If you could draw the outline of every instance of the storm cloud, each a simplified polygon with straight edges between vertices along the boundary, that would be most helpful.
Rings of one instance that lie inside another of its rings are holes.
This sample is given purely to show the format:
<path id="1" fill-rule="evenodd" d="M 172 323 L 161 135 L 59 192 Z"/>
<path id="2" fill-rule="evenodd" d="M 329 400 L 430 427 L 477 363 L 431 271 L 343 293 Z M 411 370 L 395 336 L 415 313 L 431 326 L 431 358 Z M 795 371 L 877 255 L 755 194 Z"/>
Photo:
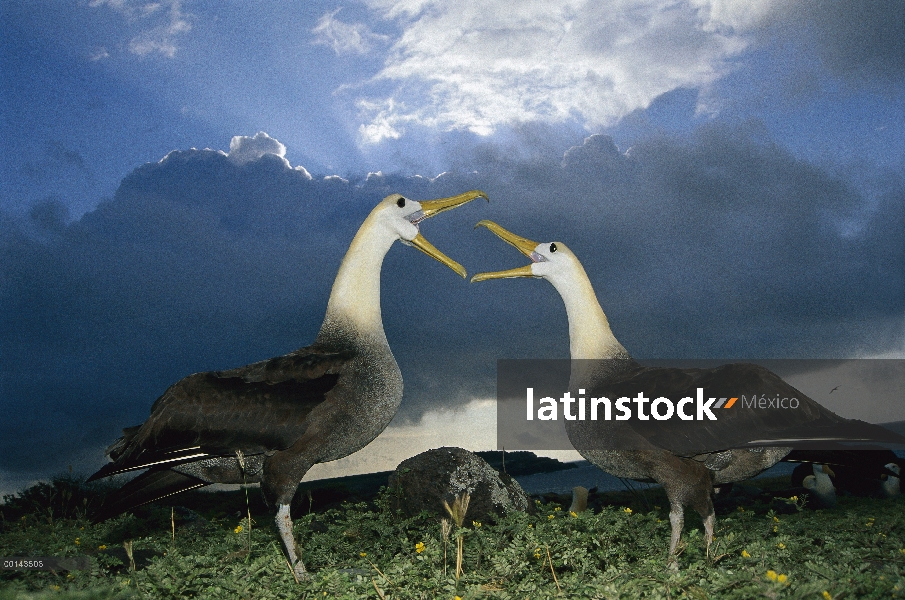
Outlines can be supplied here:
<path id="1" fill-rule="evenodd" d="M 813 358 L 867 356 L 902 350 L 905 303 L 905 188 L 894 179 L 873 197 L 780 148 L 755 129 L 710 124 L 683 138 L 657 137 L 626 150 L 601 134 L 586 138 L 563 155 L 514 158 L 493 144 L 478 144 L 460 159 L 471 167 L 432 178 L 376 174 L 347 179 L 311 175 L 285 161 L 282 144 L 271 138 L 243 138 L 246 150 L 260 148 L 241 162 L 214 150 L 173 151 L 160 161 L 139 167 L 123 180 L 113 199 L 73 222 L 52 202 L 32 212 L 31 228 L 0 218 L 0 396 L 9 433 L 0 440 L 0 472 L 20 475 L 58 472 L 74 462 L 89 470 L 104 462 L 102 450 L 124 427 L 143 422 L 154 399 L 170 384 L 192 372 L 233 367 L 291 351 L 312 342 L 322 319 L 334 274 L 354 232 L 377 201 L 395 191 L 422 200 L 480 187 L 490 195 L 491 203 L 475 202 L 423 224 L 424 236 L 474 273 L 523 265 L 523 256 L 473 224 L 485 217 L 535 241 L 564 241 L 582 260 L 618 338 L 633 355 L 651 358 Z M 568 356 L 566 322 L 560 299 L 545 281 L 513 280 L 469 284 L 418 252 L 397 244 L 386 257 L 382 278 L 383 314 L 386 331 L 407 383 L 398 424 L 416 421 L 430 409 L 454 407 L 494 393 L 497 358 L 560 358 Z"/>

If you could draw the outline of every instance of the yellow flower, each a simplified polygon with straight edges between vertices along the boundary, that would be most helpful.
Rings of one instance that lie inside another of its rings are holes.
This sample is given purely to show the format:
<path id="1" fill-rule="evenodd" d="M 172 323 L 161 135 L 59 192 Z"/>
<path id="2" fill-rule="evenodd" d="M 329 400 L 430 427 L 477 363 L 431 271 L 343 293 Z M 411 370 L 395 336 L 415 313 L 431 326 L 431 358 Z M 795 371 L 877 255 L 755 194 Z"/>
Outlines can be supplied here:
<path id="1" fill-rule="evenodd" d="M 570 511 L 570 515 L 573 517 L 577 517 L 578 516 L 576 512 L 574 511 Z"/>
<path id="2" fill-rule="evenodd" d="M 768 570 L 766 574 L 767 578 L 771 580 L 772 581 L 776 581 L 778 576 L 776 572 L 773 570 Z"/>
<path id="3" fill-rule="evenodd" d="M 822 592 L 822 595 L 825 600 L 832 600 L 832 595 L 826 590 Z"/>
<path id="4" fill-rule="evenodd" d="M 76 538 L 75 540 L 75 544 L 78 545 L 80 545 L 80 538 Z"/>
<path id="5" fill-rule="evenodd" d="M 234 530 L 234 533 L 238 534 L 239 533 L 244 530 L 242 525 L 238 525 Z"/>
<path id="6" fill-rule="evenodd" d="M 900 549 L 900 552 L 904 554 L 905 554 L 905 548 L 901 548 L 903 549 Z"/>
<path id="7" fill-rule="evenodd" d="M 743 550 L 741 554 L 743 558 L 749 558 L 752 556 L 746 551 L 748 550 Z"/>
<path id="8" fill-rule="evenodd" d="M 420 553 L 424 551 L 426 545 L 422 542 L 418 542 L 415 546 L 415 548 L 416 552 L 420 554 Z"/>
<path id="9" fill-rule="evenodd" d="M 737 506 L 737 510 L 741 512 L 745 512 L 745 511 L 744 507 L 740 506 Z"/>
<path id="10" fill-rule="evenodd" d="M 778 526 L 774 526 L 773 528 L 773 532 L 778 532 Z"/>
<path id="11" fill-rule="evenodd" d="M 781 583 L 785 583 L 787 580 L 787 576 L 784 574 L 779 574 L 777 577 L 777 582 Z"/>
<path id="12" fill-rule="evenodd" d="M 360 557 L 366 557 L 367 555 L 367 553 L 365 552 L 360 552 Z"/>
<path id="13" fill-rule="evenodd" d="M 454 600 L 462 600 L 462 598 L 458 596 L 455 596 Z"/>
<path id="14" fill-rule="evenodd" d="M 781 543 L 777 544 L 777 548 L 781 549 L 785 549 L 786 547 L 784 543 L 780 542 Z"/>
<path id="15" fill-rule="evenodd" d="M 554 515 L 553 514 L 549 514 L 551 515 L 548 515 L 548 520 L 550 519 L 554 519 Z"/>
<path id="16" fill-rule="evenodd" d="M 102 544 L 103 545 L 98 546 L 98 549 L 101 550 L 106 550 L 107 548 L 107 546 Z"/>
<path id="17" fill-rule="evenodd" d="M 624 507 L 624 512 L 627 514 L 632 514 L 632 509 L 628 507 L 626 507 L 625 509 Z"/>
<path id="18" fill-rule="evenodd" d="M 556 512 L 561 511 L 561 507 L 558 507 L 558 506 L 554 508 L 555 513 Z"/>
<path id="19" fill-rule="evenodd" d="M 773 519 L 776 523 L 779 523 L 780 521 L 778 517 L 774 516 Z"/>
<path id="20" fill-rule="evenodd" d="M 476 528 L 480 528 L 482 524 L 480 523 L 482 522 L 472 521 L 473 526 Z"/>
<path id="21" fill-rule="evenodd" d="M 798 501 L 798 496 L 796 495 L 789 498 L 793 501 Z"/>

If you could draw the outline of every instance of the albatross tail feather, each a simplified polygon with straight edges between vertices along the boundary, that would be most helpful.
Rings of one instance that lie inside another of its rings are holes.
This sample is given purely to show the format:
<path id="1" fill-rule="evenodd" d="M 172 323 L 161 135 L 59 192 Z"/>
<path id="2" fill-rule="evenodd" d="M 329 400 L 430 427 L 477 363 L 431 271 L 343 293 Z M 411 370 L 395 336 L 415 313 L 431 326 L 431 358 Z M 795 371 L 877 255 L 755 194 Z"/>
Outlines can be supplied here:
<path id="1" fill-rule="evenodd" d="M 148 471 L 130 481 L 121 488 L 110 494 L 106 499 L 100 511 L 94 518 L 94 522 L 100 522 L 145 504 L 192 489 L 199 488 L 208 484 L 204 480 L 167 469 L 158 469 Z"/>

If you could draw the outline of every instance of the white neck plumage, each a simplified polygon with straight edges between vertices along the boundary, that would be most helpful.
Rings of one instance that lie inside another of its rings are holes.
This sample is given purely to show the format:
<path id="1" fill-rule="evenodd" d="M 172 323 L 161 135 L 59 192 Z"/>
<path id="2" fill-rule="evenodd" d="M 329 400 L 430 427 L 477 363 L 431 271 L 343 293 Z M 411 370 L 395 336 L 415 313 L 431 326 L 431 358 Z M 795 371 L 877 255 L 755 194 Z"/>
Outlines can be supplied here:
<path id="1" fill-rule="evenodd" d="M 590 281 L 581 264 L 575 261 L 573 271 L 561 277 L 548 277 L 563 299 L 568 317 L 570 342 L 571 359 L 617 359 L 629 358 L 629 354 L 614 336 L 607 319 L 598 301 Z"/>
<path id="2" fill-rule="evenodd" d="M 353 239 L 336 276 L 328 303 L 325 319 L 318 338 L 336 335 L 337 330 L 351 333 L 356 337 L 387 343 L 382 323 L 380 300 L 380 278 L 383 259 L 397 237 L 378 224 L 375 219 L 369 217 L 362 225 Z"/>

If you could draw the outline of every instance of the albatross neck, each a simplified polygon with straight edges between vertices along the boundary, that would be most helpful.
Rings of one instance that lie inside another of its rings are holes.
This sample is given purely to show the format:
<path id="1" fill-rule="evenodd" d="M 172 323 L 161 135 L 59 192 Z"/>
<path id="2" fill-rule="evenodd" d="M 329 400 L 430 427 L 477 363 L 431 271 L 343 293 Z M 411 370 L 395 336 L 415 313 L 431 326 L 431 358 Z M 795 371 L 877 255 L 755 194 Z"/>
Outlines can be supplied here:
<path id="1" fill-rule="evenodd" d="M 356 234 L 340 266 L 332 288 L 323 325 L 318 335 L 318 341 L 347 337 L 346 341 L 360 341 L 387 344 L 382 322 L 380 302 L 380 279 L 383 260 L 396 238 L 374 222 L 370 216 Z"/>
<path id="2" fill-rule="evenodd" d="M 581 264 L 575 264 L 576 270 L 569 276 L 549 279 L 562 297 L 565 306 L 569 325 L 570 351 L 571 359 L 626 359 L 630 357 L 625 349 L 614 336 L 607 318 L 598 301 L 591 283 Z"/>

